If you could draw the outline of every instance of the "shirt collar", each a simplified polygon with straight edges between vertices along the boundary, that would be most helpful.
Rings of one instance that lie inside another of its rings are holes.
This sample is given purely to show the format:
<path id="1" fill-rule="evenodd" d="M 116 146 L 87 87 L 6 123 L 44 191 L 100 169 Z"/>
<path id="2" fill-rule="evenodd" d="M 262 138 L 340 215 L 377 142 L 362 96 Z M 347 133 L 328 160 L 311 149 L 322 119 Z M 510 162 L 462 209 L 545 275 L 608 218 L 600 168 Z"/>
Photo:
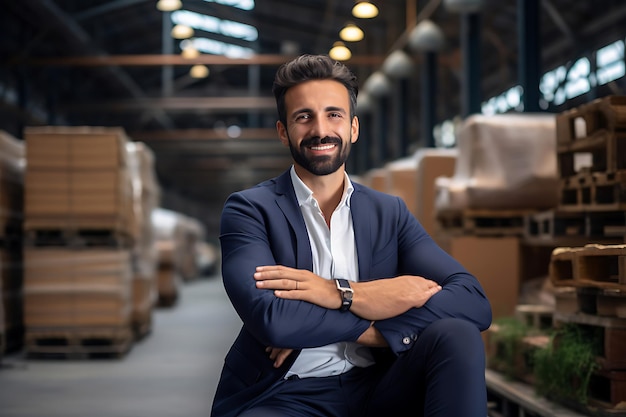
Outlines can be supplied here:
<path id="1" fill-rule="evenodd" d="M 314 200 L 313 193 L 303 181 L 298 176 L 295 171 L 295 167 L 292 165 L 290 172 L 292 182 L 299 205 L 310 204 Z M 340 202 L 339 207 L 344 204 L 350 208 L 350 198 L 354 190 L 353 185 L 347 173 L 343 172 L 345 177 L 343 194 Z"/>

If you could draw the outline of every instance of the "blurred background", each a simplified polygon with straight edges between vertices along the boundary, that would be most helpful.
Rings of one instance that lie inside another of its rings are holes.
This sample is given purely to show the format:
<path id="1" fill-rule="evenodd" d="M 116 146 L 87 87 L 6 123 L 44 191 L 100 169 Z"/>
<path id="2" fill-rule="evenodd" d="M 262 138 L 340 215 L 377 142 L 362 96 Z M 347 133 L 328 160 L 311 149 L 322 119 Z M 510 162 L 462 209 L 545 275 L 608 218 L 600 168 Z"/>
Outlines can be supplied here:
<path id="1" fill-rule="evenodd" d="M 275 102 L 270 90 L 277 67 L 300 54 L 327 54 L 348 66 L 358 78 L 360 135 L 346 166 L 352 180 L 400 197 L 432 237 L 480 280 L 494 309 L 494 325 L 484 335 L 488 362 L 487 377 L 491 416 L 621 415 L 626 398 L 626 90 L 626 3 L 620 0 L 411 0 L 361 1 L 341 0 L 0 0 L 0 361 L 0 416 L 115 415 L 207 416 L 223 358 L 240 325 L 220 281 L 219 218 L 227 195 L 278 175 L 291 165 L 290 153 L 277 139 Z M 588 352 L 552 357 L 555 345 Z"/>

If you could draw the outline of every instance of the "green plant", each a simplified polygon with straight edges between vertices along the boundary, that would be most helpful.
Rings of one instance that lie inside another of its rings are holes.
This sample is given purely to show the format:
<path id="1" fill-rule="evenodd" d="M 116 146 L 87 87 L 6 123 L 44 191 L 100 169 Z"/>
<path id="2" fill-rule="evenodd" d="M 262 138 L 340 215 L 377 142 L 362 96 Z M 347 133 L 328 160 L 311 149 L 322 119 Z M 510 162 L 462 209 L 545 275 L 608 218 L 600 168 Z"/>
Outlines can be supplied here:
<path id="1" fill-rule="evenodd" d="M 494 345 L 496 346 L 496 350 L 494 354 L 490 359 L 490 366 L 498 370 L 508 377 L 511 378 L 518 376 L 519 370 L 525 366 L 519 362 L 523 359 L 522 344 L 522 340 L 529 332 L 529 326 L 516 318 L 512 317 L 504 317 L 494 321 L 494 326 L 497 330 L 492 335 Z"/>
<path id="2" fill-rule="evenodd" d="M 535 351 L 534 358 L 534 372 L 536 384 L 535 388 L 538 394 L 559 400 L 574 401 L 584 405 L 587 401 L 587 397 L 589 382 L 593 372 L 598 368 L 597 359 L 601 336 L 594 329 L 590 329 L 583 326 L 572 324 L 566 324 L 554 332 L 547 347 Z"/>

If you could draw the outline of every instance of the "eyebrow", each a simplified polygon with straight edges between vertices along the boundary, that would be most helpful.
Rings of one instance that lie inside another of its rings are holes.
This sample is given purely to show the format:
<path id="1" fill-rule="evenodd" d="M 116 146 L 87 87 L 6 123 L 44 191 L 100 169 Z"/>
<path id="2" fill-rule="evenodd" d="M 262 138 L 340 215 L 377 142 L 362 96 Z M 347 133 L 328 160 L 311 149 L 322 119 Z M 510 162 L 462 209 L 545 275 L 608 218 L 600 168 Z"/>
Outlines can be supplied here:
<path id="1" fill-rule="evenodd" d="M 324 107 L 324 112 L 339 112 L 343 114 L 347 114 L 347 112 L 344 108 L 336 106 L 329 106 L 325 108 Z M 291 117 L 294 117 L 299 114 L 304 113 L 313 113 L 313 110 L 309 108 L 303 108 L 295 111 L 291 114 Z"/>

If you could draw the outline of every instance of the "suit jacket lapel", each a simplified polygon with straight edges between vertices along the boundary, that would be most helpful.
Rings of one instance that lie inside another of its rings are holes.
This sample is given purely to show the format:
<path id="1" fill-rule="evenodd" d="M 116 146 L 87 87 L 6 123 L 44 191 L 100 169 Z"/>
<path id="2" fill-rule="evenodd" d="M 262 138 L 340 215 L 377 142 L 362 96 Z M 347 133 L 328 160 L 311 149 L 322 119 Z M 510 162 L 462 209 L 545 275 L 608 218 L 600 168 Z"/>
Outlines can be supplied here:
<path id="1" fill-rule="evenodd" d="M 371 279 L 370 274 L 370 263 L 372 258 L 371 253 L 372 246 L 371 241 L 371 227 L 372 221 L 370 221 L 371 211 L 366 208 L 369 206 L 366 195 L 360 191 L 358 184 L 354 184 L 354 191 L 351 198 L 350 206 L 353 223 L 357 254 L 358 258 L 359 276 L 359 281 L 367 281 Z"/>
<path id="2" fill-rule="evenodd" d="M 302 214 L 298 205 L 297 200 L 290 176 L 290 169 L 285 172 L 276 179 L 276 191 L 277 195 L 276 202 L 282 212 L 287 220 L 296 239 L 296 268 L 312 270 L 313 266 L 312 261 L 312 252 L 305 223 Z M 289 239 L 289 235 L 285 235 L 285 239 Z"/>

